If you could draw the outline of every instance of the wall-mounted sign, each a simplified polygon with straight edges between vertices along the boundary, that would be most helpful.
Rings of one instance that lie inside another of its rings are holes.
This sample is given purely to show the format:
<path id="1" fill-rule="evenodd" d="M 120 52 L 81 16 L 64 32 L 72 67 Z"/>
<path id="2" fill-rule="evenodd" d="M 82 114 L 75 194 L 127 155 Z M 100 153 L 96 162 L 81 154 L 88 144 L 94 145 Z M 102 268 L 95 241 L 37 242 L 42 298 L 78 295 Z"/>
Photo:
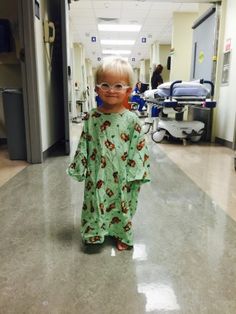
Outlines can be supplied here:
<path id="1" fill-rule="evenodd" d="M 91 37 L 91 42 L 96 42 L 96 37 L 94 36 Z"/>
<path id="2" fill-rule="evenodd" d="M 142 43 L 146 43 L 146 37 L 142 37 L 141 40 Z"/>
<path id="3" fill-rule="evenodd" d="M 226 40 L 225 47 L 225 52 L 232 50 L 231 49 L 231 38 L 230 38 Z"/>
<path id="4" fill-rule="evenodd" d="M 223 65 L 222 72 L 221 82 L 223 85 L 227 85 L 229 82 L 230 63 L 230 59 L 231 51 L 228 51 L 224 53 L 223 61 Z"/>

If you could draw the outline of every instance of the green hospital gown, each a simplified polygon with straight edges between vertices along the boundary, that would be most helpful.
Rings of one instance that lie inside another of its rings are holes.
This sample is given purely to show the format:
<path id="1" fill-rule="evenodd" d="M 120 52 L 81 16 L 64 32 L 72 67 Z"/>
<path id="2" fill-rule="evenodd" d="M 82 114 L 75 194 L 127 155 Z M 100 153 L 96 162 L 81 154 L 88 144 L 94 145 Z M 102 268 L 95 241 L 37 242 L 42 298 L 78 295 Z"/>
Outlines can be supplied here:
<path id="1" fill-rule="evenodd" d="M 149 157 L 144 135 L 140 125 L 139 119 L 135 113 L 126 110 L 121 113 L 101 113 L 96 109 L 92 109 L 90 113 L 85 117 L 83 129 L 77 149 L 72 162 L 67 169 L 67 173 L 75 179 L 79 181 L 85 180 L 84 197 L 81 220 L 81 231 L 82 237 L 85 243 L 102 243 L 105 236 L 112 236 L 131 246 L 133 245 L 132 222 L 132 218 L 136 210 L 139 190 L 141 184 L 150 181 L 149 166 Z"/>

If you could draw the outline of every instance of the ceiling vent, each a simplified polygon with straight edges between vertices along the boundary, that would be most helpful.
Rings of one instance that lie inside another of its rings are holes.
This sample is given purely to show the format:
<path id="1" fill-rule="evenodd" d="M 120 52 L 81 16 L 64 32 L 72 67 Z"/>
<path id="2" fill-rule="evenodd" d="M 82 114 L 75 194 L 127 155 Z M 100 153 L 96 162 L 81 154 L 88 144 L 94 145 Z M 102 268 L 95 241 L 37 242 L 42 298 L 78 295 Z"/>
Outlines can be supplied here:
<path id="1" fill-rule="evenodd" d="M 107 23 L 107 24 L 112 23 L 118 24 L 119 20 L 118 18 L 108 18 L 98 17 L 97 20 L 98 24 Z"/>

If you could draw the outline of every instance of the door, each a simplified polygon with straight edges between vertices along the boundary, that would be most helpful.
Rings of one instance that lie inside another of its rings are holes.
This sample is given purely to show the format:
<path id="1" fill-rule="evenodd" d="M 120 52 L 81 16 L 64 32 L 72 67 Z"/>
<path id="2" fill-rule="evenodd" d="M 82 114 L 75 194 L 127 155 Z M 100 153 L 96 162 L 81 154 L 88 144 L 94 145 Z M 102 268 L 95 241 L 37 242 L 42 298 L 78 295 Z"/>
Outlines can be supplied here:
<path id="1" fill-rule="evenodd" d="M 215 78 L 215 62 L 216 50 L 218 31 L 218 25 L 217 12 L 216 7 L 212 7 L 201 17 L 197 20 L 193 26 L 193 39 L 192 58 L 191 75 L 190 80 L 202 79 L 209 80 L 214 82 Z"/>
<path id="2" fill-rule="evenodd" d="M 22 79 L 23 95 L 26 139 L 27 157 L 27 161 L 30 163 L 41 163 L 43 160 L 41 136 L 40 116 L 39 109 L 39 104 L 37 84 L 37 68 L 36 63 L 35 42 L 34 19 L 35 18 L 34 11 L 34 3 L 29 0 L 19 0 L 18 3 L 19 35 L 20 43 L 20 55 Z"/>
<path id="3" fill-rule="evenodd" d="M 191 74 L 190 79 L 195 80 L 202 79 L 211 81 L 215 84 L 216 60 L 218 37 L 218 25 L 219 21 L 218 14 L 218 5 L 216 5 L 207 10 L 205 14 L 198 19 L 193 26 L 193 35 L 192 58 Z M 190 107 L 189 112 L 190 116 L 192 116 L 192 119 L 200 121 L 205 124 L 205 131 L 202 140 L 211 141 L 212 133 L 213 109 L 209 109 Z"/>

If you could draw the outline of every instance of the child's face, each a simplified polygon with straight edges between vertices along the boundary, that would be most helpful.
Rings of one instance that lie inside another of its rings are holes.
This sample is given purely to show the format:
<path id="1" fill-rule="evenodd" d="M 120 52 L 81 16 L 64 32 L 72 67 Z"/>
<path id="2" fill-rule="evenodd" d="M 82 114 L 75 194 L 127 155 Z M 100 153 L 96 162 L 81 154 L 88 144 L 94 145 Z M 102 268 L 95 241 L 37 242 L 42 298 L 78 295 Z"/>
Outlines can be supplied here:
<path id="1" fill-rule="evenodd" d="M 96 91 L 102 100 L 104 104 L 105 105 L 111 108 L 119 107 L 123 105 L 124 101 L 128 98 L 132 90 L 132 87 L 125 88 L 120 91 L 116 91 L 112 88 L 106 91 L 102 90 L 101 88 L 96 86 Z M 115 84 L 120 83 L 125 86 L 129 85 L 128 82 L 128 77 L 124 76 L 120 76 L 115 73 L 109 72 L 110 73 L 105 73 L 99 78 L 98 83 L 99 84 L 103 83 L 107 83 L 111 86 Z"/>

